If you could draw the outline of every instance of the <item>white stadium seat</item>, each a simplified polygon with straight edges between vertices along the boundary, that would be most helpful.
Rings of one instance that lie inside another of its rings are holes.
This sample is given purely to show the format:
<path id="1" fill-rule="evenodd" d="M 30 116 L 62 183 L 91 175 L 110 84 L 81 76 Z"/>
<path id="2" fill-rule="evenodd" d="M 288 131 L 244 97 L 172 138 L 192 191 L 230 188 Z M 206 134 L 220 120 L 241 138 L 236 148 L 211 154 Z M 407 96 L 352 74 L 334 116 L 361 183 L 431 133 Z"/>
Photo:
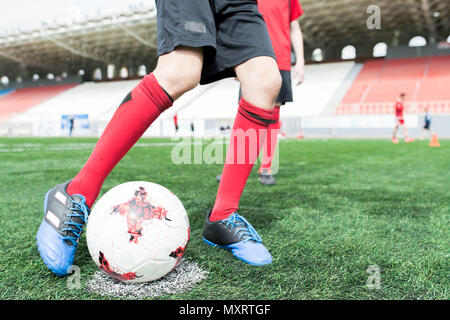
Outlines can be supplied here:
<path id="1" fill-rule="evenodd" d="M 101 82 L 87 82 L 66 91 L 10 119 L 10 124 L 27 124 L 32 127 L 32 135 L 57 136 L 61 135 L 61 118 L 65 115 L 88 115 L 91 126 L 90 132 L 84 133 L 95 136 L 100 135 L 124 98 L 139 82 L 139 80 L 129 80 L 125 81 Z M 176 133 L 174 128 L 173 117 L 177 115 L 180 128 L 179 134 L 190 134 L 191 122 L 195 125 L 195 135 L 216 134 L 221 126 L 232 126 L 238 104 L 239 82 L 234 79 L 230 78 L 205 86 L 199 86 L 176 101 L 173 107 L 164 113 L 152 126 L 147 132 L 145 136 L 171 136 Z M 294 86 L 294 102 L 282 107 L 281 118 L 299 118 L 305 116 L 316 116 L 321 114 L 340 86 L 343 81 L 354 65 L 354 62 L 341 62 L 339 63 L 313 64 L 305 66 L 305 82 L 300 86 Z"/>

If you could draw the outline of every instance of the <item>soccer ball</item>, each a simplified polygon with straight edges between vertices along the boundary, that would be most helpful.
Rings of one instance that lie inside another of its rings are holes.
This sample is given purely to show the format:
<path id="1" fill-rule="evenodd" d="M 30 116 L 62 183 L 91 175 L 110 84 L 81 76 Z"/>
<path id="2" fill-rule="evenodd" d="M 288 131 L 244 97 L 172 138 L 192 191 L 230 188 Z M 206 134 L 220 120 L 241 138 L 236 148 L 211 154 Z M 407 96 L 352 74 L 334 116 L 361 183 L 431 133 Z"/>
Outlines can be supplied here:
<path id="1" fill-rule="evenodd" d="M 188 217 L 184 207 L 181 202 L 172 192 L 160 185 L 148 182 L 128 182 L 115 187 L 106 193 L 95 205 L 90 215 L 87 225 L 87 243 L 90 254 L 97 266 L 111 277 L 121 282 L 138 283 L 152 281 L 163 277 L 178 265 L 188 243 L 190 230 Z"/>

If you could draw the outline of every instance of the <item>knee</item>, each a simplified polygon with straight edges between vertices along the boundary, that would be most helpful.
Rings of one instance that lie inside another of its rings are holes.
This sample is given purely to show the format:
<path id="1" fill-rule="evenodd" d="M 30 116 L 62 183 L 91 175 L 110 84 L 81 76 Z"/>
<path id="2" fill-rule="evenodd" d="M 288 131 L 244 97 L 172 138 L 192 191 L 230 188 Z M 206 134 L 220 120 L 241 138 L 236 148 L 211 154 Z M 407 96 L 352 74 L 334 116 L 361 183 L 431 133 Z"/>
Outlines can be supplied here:
<path id="1" fill-rule="evenodd" d="M 163 67 L 158 65 L 154 72 L 154 73 L 160 84 L 175 100 L 188 91 L 192 90 L 199 84 L 201 76 L 201 70 L 192 66 L 186 65 L 187 64 L 182 65 L 175 63 L 171 64 Z"/>
<path id="2" fill-rule="evenodd" d="M 250 75 L 248 81 L 252 86 L 258 90 L 265 92 L 274 96 L 277 96 L 280 90 L 282 83 L 282 79 L 279 70 L 276 68 L 266 68 L 268 69 L 255 71 Z"/>
<path id="3" fill-rule="evenodd" d="M 282 84 L 282 79 L 278 68 L 275 63 L 272 65 L 265 65 L 264 68 L 253 68 L 246 73 L 242 72 L 238 75 L 242 86 L 243 95 L 246 99 L 265 106 L 272 106 L 278 95 Z"/>
<path id="4" fill-rule="evenodd" d="M 282 78 L 280 73 L 278 69 L 274 70 L 273 70 L 267 74 L 261 84 L 263 87 L 262 89 L 272 95 L 274 100 L 276 99 L 279 94 L 282 84 Z"/>
<path id="5" fill-rule="evenodd" d="M 172 86 L 178 87 L 178 89 L 184 93 L 185 92 L 190 90 L 194 88 L 199 84 L 201 75 L 200 71 L 185 66 L 181 67 L 179 68 L 173 68 L 167 76 L 168 81 L 170 82 Z"/>

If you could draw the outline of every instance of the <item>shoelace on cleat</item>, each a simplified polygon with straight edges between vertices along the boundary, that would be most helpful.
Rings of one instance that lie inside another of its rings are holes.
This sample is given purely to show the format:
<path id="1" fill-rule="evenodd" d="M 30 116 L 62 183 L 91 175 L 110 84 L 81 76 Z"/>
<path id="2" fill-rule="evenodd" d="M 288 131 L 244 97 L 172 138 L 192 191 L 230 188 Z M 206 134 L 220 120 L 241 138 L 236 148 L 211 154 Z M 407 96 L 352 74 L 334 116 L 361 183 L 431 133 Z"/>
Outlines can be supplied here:
<path id="1" fill-rule="evenodd" d="M 72 213 L 67 215 L 69 218 L 71 220 L 63 223 L 68 227 L 61 230 L 66 232 L 66 236 L 62 239 L 68 244 L 72 244 L 74 247 L 78 242 L 81 235 L 84 224 L 86 224 L 90 213 L 89 209 L 85 203 L 85 198 L 81 195 L 81 201 L 77 201 L 71 200 L 72 207 L 69 209 Z M 69 233 L 73 234 L 70 237 Z M 73 221 L 78 220 L 79 222 Z"/>
<path id="2" fill-rule="evenodd" d="M 252 226 L 245 218 L 236 213 L 231 215 L 228 219 L 224 220 L 225 226 L 228 227 L 232 232 L 234 228 L 238 228 L 233 232 L 235 236 L 238 232 L 240 238 L 244 241 L 252 240 L 261 243 L 262 239 L 255 229 Z"/>

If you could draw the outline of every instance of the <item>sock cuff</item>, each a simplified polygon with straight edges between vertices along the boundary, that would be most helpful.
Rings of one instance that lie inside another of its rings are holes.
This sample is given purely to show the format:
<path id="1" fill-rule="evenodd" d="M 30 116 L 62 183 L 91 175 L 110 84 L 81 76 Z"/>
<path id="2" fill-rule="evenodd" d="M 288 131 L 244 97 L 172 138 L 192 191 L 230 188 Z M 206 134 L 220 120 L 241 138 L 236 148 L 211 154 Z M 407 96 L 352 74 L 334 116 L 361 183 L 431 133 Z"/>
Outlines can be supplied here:
<path id="1" fill-rule="evenodd" d="M 276 122 L 274 119 L 274 111 L 260 108 L 253 105 L 247 101 L 242 97 L 239 103 L 238 113 L 244 117 L 248 120 L 260 125 L 267 127 L 269 125 Z"/>
<path id="2" fill-rule="evenodd" d="M 155 76 L 151 73 L 143 78 L 143 80 L 139 83 L 139 87 L 149 99 L 151 99 L 153 103 L 157 106 L 160 111 L 163 112 L 169 108 L 173 105 L 173 100 L 170 96 L 159 84 Z"/>
<path id="3" fill-rule="evenodd" d="M 277 130 L 281 129 L 281 123 L 280 121 L 276 121 L 276 122 L 269 125 L 268 128 L 270 130 L 275 130 L 273 129 Z"/>

